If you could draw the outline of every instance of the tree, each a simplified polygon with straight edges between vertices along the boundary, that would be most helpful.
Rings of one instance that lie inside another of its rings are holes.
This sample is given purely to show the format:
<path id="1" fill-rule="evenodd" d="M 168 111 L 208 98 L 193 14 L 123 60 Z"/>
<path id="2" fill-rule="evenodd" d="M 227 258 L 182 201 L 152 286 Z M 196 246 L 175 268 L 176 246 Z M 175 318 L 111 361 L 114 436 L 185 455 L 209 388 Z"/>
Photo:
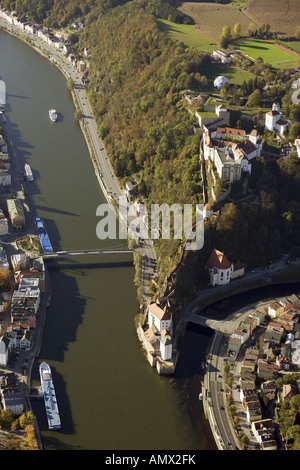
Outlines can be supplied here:
<path id="1" fill-rule="evenodd" d="M 296 39 L 300 39 L 300 26 L 298 26 L 295 32 L 295 35 Z"/>
<path id="2" fill-rule="evenodd" d="M 32 412 L 30 411 L 25 411 L 19 418 L 19 423 L 21 428 L 23 429 L 27 427 L 28 426 L 33 426 L 34 424 L 34 417 Z"/>
<path id="3" fill-rule="evenodd" d="M 300 123 L 298 122 L 294 122 L 290 127 L 289 134 L 289 138 L 293 140 L 297 139 L 300 134 Z"/>
<path id="4" fill-rule="evenodd" d="M 241 33 L 241 25 L 240 23 L 236 23 L 234 26 L 233 32 L 235 37 L 240 37 Z"/>
<path id="5" fill-rule="evenodd" d="M 228 41 L 230 41 L 232 39 L 231 28 L 230 26 L 224 26 L 222 29 L 222 36 Z"/>
<path id="6" fill-rule="evenodd" d="M 258 107 L 260 102 L 261 95 L 259 90 L 257 89 L 250 95 L 247 102 L 246 103 L 246 107 Z"/>

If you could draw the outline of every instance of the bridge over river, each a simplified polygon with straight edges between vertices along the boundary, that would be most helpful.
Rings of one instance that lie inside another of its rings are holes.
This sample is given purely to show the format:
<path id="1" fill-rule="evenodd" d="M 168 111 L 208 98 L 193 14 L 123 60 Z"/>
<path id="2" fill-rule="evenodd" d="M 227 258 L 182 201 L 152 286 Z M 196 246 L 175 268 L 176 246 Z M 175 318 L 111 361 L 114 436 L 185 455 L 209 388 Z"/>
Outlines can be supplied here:
<path id="1" fill-rule="evenodd" d="M 59 251 L 52 251 L 48 253 L 43 253 L 39 256 L 42 256 L 44 260 L 50 259 L 54 259 L 67 257 L 71 256 L 102 255 L 115 255 L 130 254 L 134 253 L 135 250 L 131 249 L 88 249 L 86 250 L 81 250 Z"/>
<path id="2" fill-rule="evenodd" d="M 228 319 L 222 320 L 218 320 L 210 319 L 200 315 L 195 314 L 181 311 L 179 314 L 180 319 L 185 322 L 193 323 L 201 326 L 210 328 L 217 331 L 224 333 L 229 334 L 235 329 L 237 325 Z"/>

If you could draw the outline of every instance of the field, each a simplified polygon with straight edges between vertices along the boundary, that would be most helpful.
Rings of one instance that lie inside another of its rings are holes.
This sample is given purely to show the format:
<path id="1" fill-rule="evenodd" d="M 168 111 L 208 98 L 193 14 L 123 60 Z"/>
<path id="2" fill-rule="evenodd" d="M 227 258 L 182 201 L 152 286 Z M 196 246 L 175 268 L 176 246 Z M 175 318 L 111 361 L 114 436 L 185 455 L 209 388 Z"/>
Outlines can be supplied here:
<path id="1" fill-rule="evenodd" d="M 253 59 L 257 59 L 259 57 L 263 58 L 264 63 L 269 63 L 273 67 L 277 69 L 286 69 L 291 68 L 296 66 L 300 61 L 299 57 L 295 56 L 295 55 L 280 48 L 274 44 L 260 40 L 253 39 L 249 40 L 240 40 L 233 45 L 235 49 L 239 50 L 246 55 Z"/>
<path id="2" fill-rule="evenodd" d="M 158 19 L 157 22 L 159 29 L 168 33 L 169 36 L 174 40 L 179 41 L 183 43 L 187 46 L 206 51 L 211 52 L 217 47 L 216 43 L 212 42 L 203 35 L 196 31 L 194 25 L 186 25 L 173 23 L 169 21 L 161 19 Z"/>
<path id="3" fill-rule="evenodd" d="M 252 18 L 254 23 L 262 24 L 266 23 L 270 24 L 272 30 L 278 33 L 285 35 L 293 36 L 297 27 L 300 25 L 300 15 L 299 0 L 249 0 L 242 11 L 250 18 Z"/>
<path id="4" fill-rule="evenodd" d="M 232 29 L 236 23 L 241 23 L 241 31 L 242 35 L 246 33 L 246 31 L 252 21 L 245 16 L 236 6 L 211 3 L 196 3 L 184 2 L 179 9 L 193 18 L 195 22 L 195 30 L 202 34 L 203 36 L 208 38 L 211 42 L 218 42 L 220 35 L 221 35 L 223 26 L 230 26 Z"/>

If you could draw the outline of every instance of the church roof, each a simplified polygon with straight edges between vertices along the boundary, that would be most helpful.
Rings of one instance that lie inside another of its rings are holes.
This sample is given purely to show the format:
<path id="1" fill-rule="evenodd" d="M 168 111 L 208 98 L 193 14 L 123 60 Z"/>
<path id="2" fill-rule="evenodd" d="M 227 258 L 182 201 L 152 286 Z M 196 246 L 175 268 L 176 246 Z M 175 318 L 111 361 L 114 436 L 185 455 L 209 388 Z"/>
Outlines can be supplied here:
<path id="1" fill-rule="evenodd" d="M 206 265 L 209 269 L 211 268 L 215 268 L 226 269 L 231 267 L 231 264 L 225 254 L 215 249 L 213 249 L 206 263 Z"/>

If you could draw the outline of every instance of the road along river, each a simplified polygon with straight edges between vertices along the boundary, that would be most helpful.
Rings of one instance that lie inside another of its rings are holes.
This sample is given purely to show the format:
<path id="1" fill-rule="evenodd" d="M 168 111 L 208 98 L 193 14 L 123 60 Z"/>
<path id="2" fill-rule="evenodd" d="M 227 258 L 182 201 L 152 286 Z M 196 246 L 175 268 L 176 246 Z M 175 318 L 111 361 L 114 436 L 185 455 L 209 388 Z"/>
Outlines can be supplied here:
<path id="1" fill-rule="evenodd" d="M 205 449 L 216 448 L 199 402 L 191 409 L 188 385 L 196 381 L 195 390 L 200 382 L 200 366 L 210 339 L 210 333 L 192 330 L 182 339 L 179 363 L 174 380 L 159 376 L 146 362 L 135 332 L 134 316 L 138 311 L 131 254 L 118 257 L 75 257 L 57 262 L 59 268 L 51 269 L 52 299 L 47 315 L 41 353 L 33 369 L 33 385 L 39 385 L 38 364 L 44 360 L 52 366 L 62 423 L 62 432 L 48 432 L 46 424 L 43 402 L 34 402 L 34 410 L 39 419 L 45 449 L 128 449 Z M 126 248 L 125 242 L 101 241 L 96 238 L 96 209 L 99 204 L 106 202 L 98 184 L 82 132 L 74 117 L 75 108 L 64 77 L 55 66 L 18 39 L 0 31 L 1 48 L 0 65 L 0 78 L 5 81 L 7 90 L 6 128 L 12 140 L 20 167 L 26 162 L 30 163 L 35 181 L 26 185 L 28 205 L 45 221 L 54 249 L 62 250 Z M 58 123 L 51 123 L 47 112 L 50 108 L 56 108 L 59 114 Z"/>

